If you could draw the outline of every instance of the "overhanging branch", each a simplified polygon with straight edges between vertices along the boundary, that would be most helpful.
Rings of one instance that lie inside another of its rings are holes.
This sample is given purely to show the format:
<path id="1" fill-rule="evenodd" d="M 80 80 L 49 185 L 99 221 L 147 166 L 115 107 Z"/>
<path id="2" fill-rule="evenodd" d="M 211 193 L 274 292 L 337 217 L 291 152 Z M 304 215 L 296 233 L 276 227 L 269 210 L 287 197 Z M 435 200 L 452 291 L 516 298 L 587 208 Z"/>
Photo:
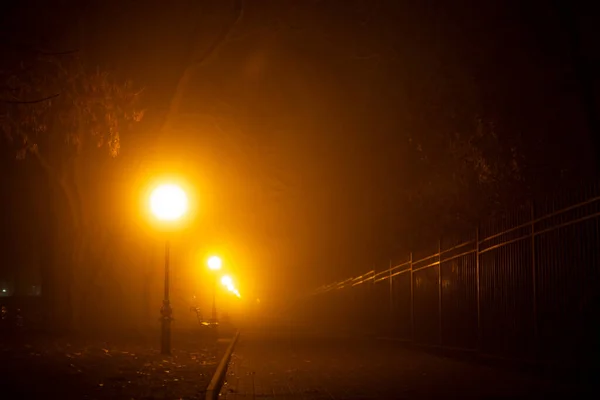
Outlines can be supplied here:
<path id="1" fill-rule="evenodd" d="M 61 93 L 57 93 L 40 99 L 30 100 L 20 101 L 22 100 L 0 100 L 0 102 L 7 104 L 33 104 L 45 102 L 55 98 L 59 96 L 60 94 Z"/>
<path id="2" fill-rule="evenodd" d="M 205 51 L 193 51 L 188 64 L 185 68 L 178 82 L 170 103 L 161 131 L 164 132 L 171 128 L 181 107 L 185 90 L 198 68 L 206 62 L 224 42 L 226 42 L 232 32 L 234 27 L 242 20 L 244 12 L 244 0 L 234 0 L 234 18 L 232 22 L 223 28 L 219 35 Z"/>

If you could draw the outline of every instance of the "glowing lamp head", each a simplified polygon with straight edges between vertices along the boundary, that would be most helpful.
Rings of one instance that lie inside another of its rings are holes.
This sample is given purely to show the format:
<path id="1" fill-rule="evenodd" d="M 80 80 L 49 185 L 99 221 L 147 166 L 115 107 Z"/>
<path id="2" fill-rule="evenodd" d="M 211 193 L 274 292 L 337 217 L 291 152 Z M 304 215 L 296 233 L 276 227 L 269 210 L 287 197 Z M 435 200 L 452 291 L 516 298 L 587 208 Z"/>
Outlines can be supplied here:
<path id="1" fill-rule="evenodd" d="M 221 278 L 221 282 L 224 286 L 228 287 L 228 288 L 233 286 L 233 281 L 231 277 L 227 275 L 226 275 Z"/>
<path id="2" fill-rule="evenodd" d="M 213 256 L 208 259 L 208 268 L 215 271 L 221 269 L 221 263 L 222 265 L 221 259 L 217 256 Z"/>
<path id="3" fill-rule="evenodd" d="M 163 221 L 174 221 L 182 217 L 188 209 L 188 199 L 183 189 L 175 184 L 166 184 L 158 187 L 151 193 L 150 200 L 150 208 L 155 217 Z"/>

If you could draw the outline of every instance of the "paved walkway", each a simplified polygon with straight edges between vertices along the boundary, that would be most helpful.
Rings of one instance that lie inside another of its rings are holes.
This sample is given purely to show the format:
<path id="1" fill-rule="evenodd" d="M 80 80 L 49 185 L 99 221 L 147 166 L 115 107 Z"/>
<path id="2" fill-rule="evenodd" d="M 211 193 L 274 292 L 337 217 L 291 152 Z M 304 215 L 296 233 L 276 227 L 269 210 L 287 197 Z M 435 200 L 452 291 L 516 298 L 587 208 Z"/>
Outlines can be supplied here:
<path id="1" fill-rule="evenodd" d="M 530 377 L 524 374 L 438 356 L 404 348 L 392 343 L 373 340 L 325 337 L 306 333 L 292 335 L 286 328 L 276 331 L 242 332 L 227 375 L 227 381 L 221 392 L 221 398 L 227 400 L 258 399 L 304 399 L 308 400 L 329 399 L 427 399 L 439 397 L 488 399 L 515 398 L 531 399 L 536 398 L 595 398 L 589 395 L 583 396 L 573 387 Z"/>

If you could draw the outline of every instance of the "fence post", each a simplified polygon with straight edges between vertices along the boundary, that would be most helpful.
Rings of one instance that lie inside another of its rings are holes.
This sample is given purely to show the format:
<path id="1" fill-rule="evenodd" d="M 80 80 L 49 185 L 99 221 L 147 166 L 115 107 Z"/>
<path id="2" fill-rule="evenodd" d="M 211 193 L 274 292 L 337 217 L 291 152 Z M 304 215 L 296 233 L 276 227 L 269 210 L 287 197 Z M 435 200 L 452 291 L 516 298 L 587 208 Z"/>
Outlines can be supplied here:
<path id="1" fill-rule="evenodd" d="M 373 276 L 371 280 L 370 300 L 371 308 L 375 307 L 375 308 L 379 305 L 377 299 L 378 301 L 378 294 L 376 290 L 375 277 L 376 272 L 376 268 L 374 264 L 373 269 Z M 376 324 L 376 333 L 379 333 L 381 328 L 380 329 L 379 322 L 380 324 L 380 319 L 375 318 L 373 319 L 372 320 L 371 325 Z M 373 316 L 378 315 L 377 311 L 372 312 Z"/>
<path id="2" fill-rule="evenodd" d="M 443 343 L 442 324 L 442 290 L 441 257 L 441 237 L 438 241 L 438 327 L 439 331 L 438 333 L 439 337 L 438 340 L 440 345 L 444 344 Z"/>
<path id="3" fill-rule="evenodd" d="M 366 282 L 365 287 L 367 295 L 367 316 L 366 320 L 370 330 L 373 330 L 376 326 L 377 318 L 374 316 L 375 312 L 374 308 L 376 307 L 375 296 L 375 292 L 374 277 L 372 276 L 372 279 L 370 279 Z M 371 267 L 373 272 L 368 275 L 375 275 L 375 267 L 373 264 Z"/>
<path id="4" fill-rule="evenodd" d="M 390 258 L 389 264 L 388 275 L 390 292 L 389 293 L 389 305 L 390 309 L 389 320 L 389 332 L 391 337 L 393 337 L 394 329 L 394 312 L 393 291 L 392 272 L 391 274 L 392 268 L 392 262 Z"/>
<path id="5" fill-rule="evenodd" d="M 414 296 L 413 269 L 413 254 L 414 253 L 410 252 L 410 261 L 409 259 L 410 265 L 410 321 L 411 337 L 411 341 L 415 343 L 415 339 L 414 316 Z"/>
<path id="6" fill-rule="evenodd" d="M 535 214 L 534 203 L 535 202 L 531 201 L 531 241 L 532 263 L 532 301 L 533 323 L 534 356 L 536 360 L 538 357 L 538 331 L 537 308 L 536 267 L 535 246 Z"/>
<path id="7" fill-rule="evenodd" d="M 480 253 L 479 255 L 480 247 L 480 235 L 479 224 L 477 224 L 476 231 L 475 245 L 476 255 L 476 291 L 477 313 L 477 339 L 476 348 L 479 353 L 482 349 L 482 337 L 481 310 L 480 279 Z"/>

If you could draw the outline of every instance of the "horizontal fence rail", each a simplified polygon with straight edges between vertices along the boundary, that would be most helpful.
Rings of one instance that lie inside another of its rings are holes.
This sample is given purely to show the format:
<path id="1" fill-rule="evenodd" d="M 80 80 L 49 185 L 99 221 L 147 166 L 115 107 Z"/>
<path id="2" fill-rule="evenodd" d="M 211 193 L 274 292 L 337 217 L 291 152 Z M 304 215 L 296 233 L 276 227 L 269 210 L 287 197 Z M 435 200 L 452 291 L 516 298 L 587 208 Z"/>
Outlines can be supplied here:
<path id="1" fill-rule="evenodd" d="M 597 322 L 600 284 L 600 196 L 596 187 L 594 193 L 574 204 L 555 203 L 531 204 L 499 219 L 480 224 L 471 234 L 459 241 L 439 240 L 436 252 L 416 257 L 412 252 L 406 261 L 379 271 L 371 270 L 358 277 L 354 277 L 319 288 L 294 311 L 307 319 L 338 329 L 391 337 L 424 345 L 466 350 L 507 358 L 557 363 L 576 363 L 598 340 Z M 564 205 L 559 210 L 556 204 Z"/>

